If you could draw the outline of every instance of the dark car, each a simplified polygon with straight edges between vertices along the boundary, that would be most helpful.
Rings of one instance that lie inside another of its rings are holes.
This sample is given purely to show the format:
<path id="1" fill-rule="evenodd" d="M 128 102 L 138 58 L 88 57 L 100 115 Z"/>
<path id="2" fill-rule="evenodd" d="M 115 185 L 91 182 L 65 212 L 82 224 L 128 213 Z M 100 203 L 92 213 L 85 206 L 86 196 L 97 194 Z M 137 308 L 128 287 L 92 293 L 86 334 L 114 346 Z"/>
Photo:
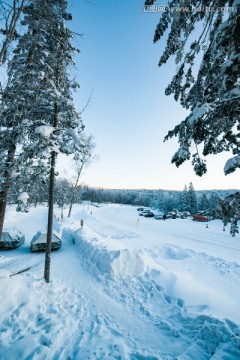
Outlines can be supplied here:
<path id="1" fill-rule="evenodd" d="M 154 217 L 154 214 L 151 212 L 147 212 L 149 213 L 144 214 L 144 217 Z"/>
<path id="2" fill-rule="evenodd" d="M 143 211 L 145 209 L 143 207 L 139 207 L 138 209 L 137 207 L 137 211 Z"/>

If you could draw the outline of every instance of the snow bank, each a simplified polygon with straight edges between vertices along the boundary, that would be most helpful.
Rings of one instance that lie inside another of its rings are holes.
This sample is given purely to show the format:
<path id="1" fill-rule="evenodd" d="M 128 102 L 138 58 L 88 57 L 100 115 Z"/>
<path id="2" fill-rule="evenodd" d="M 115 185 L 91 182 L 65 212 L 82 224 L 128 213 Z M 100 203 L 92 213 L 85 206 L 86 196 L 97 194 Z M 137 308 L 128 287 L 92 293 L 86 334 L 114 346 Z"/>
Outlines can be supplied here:
<path id="1" fill-rule="evenodd" d="M 88 266 L 92 267 L 99 277 L 105 277 L 111 279 L 120 278 L 118 277 L 138 276 L 144 273 L 144 262 L 137 250 L 130 250 L 123 246 L 123 244 L 112 238 L 104 238 L 95 233 L 86 226 L 85 228 L 74 231 L 70 229 L 64 229 L 62 237 L 67 238 L 77 245 L 81 258 L 88 262 Z"/>

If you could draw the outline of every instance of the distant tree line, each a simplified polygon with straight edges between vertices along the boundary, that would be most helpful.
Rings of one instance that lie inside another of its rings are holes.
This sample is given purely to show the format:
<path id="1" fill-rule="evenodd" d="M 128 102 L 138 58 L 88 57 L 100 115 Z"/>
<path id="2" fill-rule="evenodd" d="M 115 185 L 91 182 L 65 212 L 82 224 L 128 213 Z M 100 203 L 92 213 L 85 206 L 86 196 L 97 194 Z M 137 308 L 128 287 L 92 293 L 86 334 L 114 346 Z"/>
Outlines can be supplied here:
<path id="1" fill-rule="evenodd" d="M 219 202 L 227 196 L 231 195 L 236 190 L 216 190 L 196 191 L 192 183 L 184 187 L 183 191 L 163 190 L 151 190 L 141 189 L 143 190 L 111 189 L 94 188 L 83 185 L 79 185 L 75 188 L 75 184 L 68 180 L 59 178 L 56 182 L 54 202 L 62 209 L 70 206 L 74 187 L 74 203 L 82 203 L 82 201 L 89 201 L 93 203 L 112 203 L 139 206 L 151 207 L 163 212 L 167 212 L 175 210 L 182 211 L 187 211 L 194 215 L 198 211 L 204 211 L 217 210 L 219 207 Z M 32 206 L 47 202 L 48 196 L 48 187 L 46 183 L 42 183 L 39 181 L 33 182 L 28 191 L 30 197 L 29 202 Z M 10 188 L 9 203 L 16 203 L 17 196 L 21 190 L 21 184 L 16 183 Z"/>

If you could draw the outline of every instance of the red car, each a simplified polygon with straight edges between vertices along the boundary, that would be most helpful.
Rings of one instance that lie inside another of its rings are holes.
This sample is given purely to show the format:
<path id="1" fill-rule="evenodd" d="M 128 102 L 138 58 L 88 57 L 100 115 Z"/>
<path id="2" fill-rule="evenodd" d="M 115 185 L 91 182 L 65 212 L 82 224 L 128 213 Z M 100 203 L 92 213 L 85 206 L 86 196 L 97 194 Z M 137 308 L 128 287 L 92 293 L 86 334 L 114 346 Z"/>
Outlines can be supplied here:
<path id="1" fill-rule="evenodd" d="M 206 222 L 209 221 L 208 217 L 207 216 L 199 215 L 193 215 L 192 219 L 193 217 L 193 221 L 194 220 L 202 222 Z"/>

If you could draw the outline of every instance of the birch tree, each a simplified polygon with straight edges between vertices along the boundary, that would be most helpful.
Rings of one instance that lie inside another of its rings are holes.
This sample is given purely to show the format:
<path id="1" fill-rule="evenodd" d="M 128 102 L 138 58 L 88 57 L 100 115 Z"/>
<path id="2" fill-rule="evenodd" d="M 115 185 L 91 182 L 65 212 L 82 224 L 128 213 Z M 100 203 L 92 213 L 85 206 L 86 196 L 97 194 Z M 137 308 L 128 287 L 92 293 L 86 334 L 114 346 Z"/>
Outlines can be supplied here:
<path id="1" fill-rule="evenodd" d="M 0 55 L 0 64 L 2 65 L 6 63 L 8 56 L 10 44 L 18 37 L 17 28 L 19 21 L 21 15 L 28 0 L 14 0 L 12 1 L 0 1 L 0 32 L 1 36 Z"/>
<path id="2" fill-rule="evenodd" d="M 73 169 L 75 173 L 75 180 L 71 183 L 70 202 L 70 203 L 68 215 L 70 218 L 73 205 L 76 199 L 76 191 L 79 185 L 79 181 L 83 170 L 86 167 L 90 165 L 90 163 L 94 161 L 97 157 L 93 155 L 93 151 L 95 147 L 92 136 L 88 136 L 90 137 L 85 137 L 82 139 L 83 145 L 80 152 L 76 152 L 73 162 Z"/>

